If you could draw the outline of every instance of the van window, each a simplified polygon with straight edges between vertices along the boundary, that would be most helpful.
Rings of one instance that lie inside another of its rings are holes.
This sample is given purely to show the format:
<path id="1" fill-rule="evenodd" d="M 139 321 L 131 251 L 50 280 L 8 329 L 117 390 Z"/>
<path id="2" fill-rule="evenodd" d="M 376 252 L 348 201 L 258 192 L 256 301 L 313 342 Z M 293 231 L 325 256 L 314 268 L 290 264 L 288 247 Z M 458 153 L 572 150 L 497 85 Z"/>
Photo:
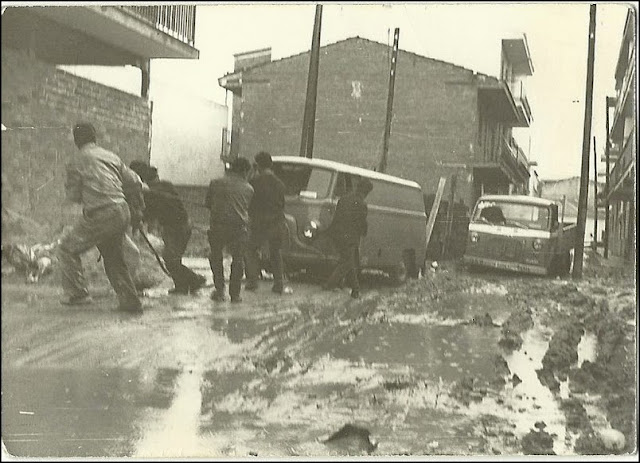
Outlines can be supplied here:
<path id="1" fill-rule="evenodd" d="M 273 163 L 273 170 L 276 175 L 285 185 L 285 195 L 290 196 L 298 196 L 302 191 L 306 197 L 322 199 L 327 197 L 331 183 L 332 171 L 310 166 L 296 164 L 278 163 Z"/>
<path id="2" fill-rule="evenodd" d="M 371 205 L 376 205 L 398 209 L 421 212 L 424 212 L 424 199 L 421 191 L 407 186 L 395 184 L 390 182 L 385 182 L 380 180 L 370 179 L 373 185 L 373 189 L 366 198 L 366 202 Z"/>

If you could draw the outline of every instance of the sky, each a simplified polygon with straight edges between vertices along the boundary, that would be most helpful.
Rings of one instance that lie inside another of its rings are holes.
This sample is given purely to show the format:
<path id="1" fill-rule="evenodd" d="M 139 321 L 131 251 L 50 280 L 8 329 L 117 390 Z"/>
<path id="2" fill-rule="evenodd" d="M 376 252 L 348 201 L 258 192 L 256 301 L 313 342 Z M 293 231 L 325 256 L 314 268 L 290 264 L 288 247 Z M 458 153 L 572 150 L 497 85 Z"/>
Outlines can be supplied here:
<path id="1" fill-rule="evenodd" d="M 537 171 L 542 179 L 553 179 L 580 175 L 585 106 L 589 10 L 589 3 L 384 3 L 328 3 L 323 6 L 321 46 L 357 35 L 386 44 L 395 27 L 400 27 L 399 48 L 452 63 L 486 74 L 499 76 L 501 39 L 525 33 L 534 67 L 534 73 L 526 83 L 526 93 L 532 108 L 534 122 L 529 129 L 514 129 L 514 136 L 530 159 L 538 163 Z M 225 105 L 225 92 L 218 84 L 218 78 L 233 71 L 233 54 L 271 46 L 273 60 L 310 50 L 316 3 L 260 3 L 197 4 L 195 47 L 200 50 L 200 60 L 152 60 L 150 93 L 180 88 Z M 615 96 L 614 76 L 628 5 L 619 1 L 597 3 L 592 137 L 596 137 L 598 160 L 604 152 L 605 128 L 605 96 Z M 110 71 L 111 84 L 139 91 L 139 71 L 135 68 Z M 604 163 L 598 163 L 598 172 L 604 172 Z M 593 177 L 593 164 L 589 173 Z"/>

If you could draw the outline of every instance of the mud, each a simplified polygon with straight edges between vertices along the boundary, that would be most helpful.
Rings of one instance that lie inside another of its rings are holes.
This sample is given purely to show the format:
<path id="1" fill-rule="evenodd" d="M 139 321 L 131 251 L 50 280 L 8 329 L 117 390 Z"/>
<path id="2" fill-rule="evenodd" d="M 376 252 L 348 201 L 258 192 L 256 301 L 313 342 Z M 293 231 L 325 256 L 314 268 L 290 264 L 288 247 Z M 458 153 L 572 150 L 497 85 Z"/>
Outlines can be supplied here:
<path id="1" fill-rule="evenodd" d="M 436 271 L 396 289 L 377 274 L 364 276 L 362 300 L 350 300 L 348 290 L 326 293 L 303 277 L 289 281 L 295 293 L 282 298 L 272 294 L 267 285 L 254 293 L 245 293 L 243 304 L 213 303 L 205 290 L 193 296 L 166 296 L 171 283 L 165 278 L 144 300 L 145 314 L 135 319 L 121 318 L 112 311 L 113 296 L 106 288 L 93 307 L 69 310 L 56 304 L 60 289 L 49 284 L 31 288 L 3 278 L 2 367 L 4 372 L 2 436 L 9 451 L 16 455 L 51 456 L 221 457 L 237 458 L 432 455 L 442 456 L 624 454 L 635 449 L 635 323 L 635 308 L 630 280 L 600 277 L 578 283 L 498 273 L 470 274 L 444 262 Z M 606 447 L 600 435 L 624 433 L 624 448 Z M 189 259 L 187 264 L 211 279 L 206 260 Z"/>

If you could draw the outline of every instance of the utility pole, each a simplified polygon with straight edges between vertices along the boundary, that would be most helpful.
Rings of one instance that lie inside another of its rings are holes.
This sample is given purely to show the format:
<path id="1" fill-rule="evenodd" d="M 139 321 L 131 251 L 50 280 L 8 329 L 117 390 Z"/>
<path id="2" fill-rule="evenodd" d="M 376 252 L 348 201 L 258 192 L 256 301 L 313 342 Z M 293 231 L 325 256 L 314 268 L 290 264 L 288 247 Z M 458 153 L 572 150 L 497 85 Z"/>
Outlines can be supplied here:
<path id="1" fill-rule="evenodd" d="M 386 172 L 389 143 L 393 111 L 393 104 L 396 69 L 398 53 L 399 32 L 400 28 L 395 28 L 390 70 L 389 83 L 389 87 L 387 107 L 385 127 L 383 142 L 383 150 L 380 164 L 378 168 L 378 172 Z"/>
<path id="2" fill-rule="evenodd" d="M 597 163 L 596 142 L 596 138 L 594 135 L 593 140 L 593 145 L 594 167 L 594 221 L 594 241 L 593 243 L 594 251 L 597 252 L 597 247 L 598 215 L 598 203 L 597 196 L 598 192 L 597 173 Z"/>
<path id="3" fill-rule="evenodd" d="M 610 204 L 609 200 L 610 174 L 610 146 L 609 129 L 610 131 L 609 122 L 609 110 L 613 100 L 612 98 L 606 96 L 606 130 L 605 153 L 605 209 L 605 223 L 604 246 L 604 257 L 608 259 L 609 251 L 609 241 L 610 219 Z"/>
<path id="4" fill-rule="evenodd" d="M 582 279 L 584 244 L 584 239 L 587 210 L 588 181 L 589 171 L 589 143 L 591 134 L 592 110 L 593 81 L 594 71 L 594 53 L 596 33 L 596 5 L 591 3 L 590 10 L 587 67 L 585 109 L 583 140 L 582 159 L 577 224 L 573 271 L 572 275 L 574 279 Z"/>
<path id="5" fill-rule="evenodd" d="M 312 46 L 310 54 L 307 88 L 305 103 L 300 151 L 300 156 L 311 158 L 313 157 L 313 149 L 315 128 L 317 89 L 319 65 L 319 54 L 321 30 L 322 5 L 318 4 L 316 8 L 313 34 L 312 39 Z"/>

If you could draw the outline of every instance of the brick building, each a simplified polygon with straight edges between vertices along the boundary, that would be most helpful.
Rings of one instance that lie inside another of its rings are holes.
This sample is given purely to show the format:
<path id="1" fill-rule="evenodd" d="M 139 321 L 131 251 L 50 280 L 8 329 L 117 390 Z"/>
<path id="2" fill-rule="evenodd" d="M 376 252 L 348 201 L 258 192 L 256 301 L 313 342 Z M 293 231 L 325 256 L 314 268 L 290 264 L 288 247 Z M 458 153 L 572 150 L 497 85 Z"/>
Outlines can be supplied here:
<path id="1" fill-rule="evenodd" d="M 531 111 L 523 89 L 525 77 L 534 73 L 525 37 L 502 40 L 501 79 L 477 73 L 463 67 L 400 50 L 398 58 L 387 172 L 420 182 L 426 194 L 434 193 L 440 176 L 457 173 L 456 201 L 461 199 L 469 208 L 481 193 L 526 192 L 529 178 L 528 161 L 512 136 L 512 127 L 528 127 L 531 121 Z M 358 37 L 354 37 L 321 47 L 318 86 L 314 156 L 368 168 L 377 166 L 381 156 L 386 110 L 391 49 L 386 45 Z M 310 52 L 306 52 L 275 61 L 271 61 L 271 49 L 236 54 L 234 72 L 219 78 L 219 85 L 233 93 L 232 106 L 231 156 L 251 157 L 261 149 L 275 154 L 297 155 L 299 151 Z"/>
<path id="2" fill-rule="evenodd" d="M 636 255 L 635 225 L 636 221 L 635 187 L 636 139 L 637 130 L 635 101 L 637 56 L 636 51 L 635 26 L 637 20 L 634 9 L 629 8 L 625 23 L 619 56 L 615 72 L 615 81 L 616 97 L 607 99 L 612 103 L 613 116 L 609 134 L 610 158 L 612 165 L 610 172 L 608 201 L 610 205 L 610 216 L 608 236 L 610 253 L 633 262 Z M 606 110 L 609 111 L 609 103 Z"/>
<path id="3" fill-rule="evenodd" d="M 151 58 L 198 58 L 198 51 L 193 46 L 195 6 L 165 6 L 143 7 L 88 6 L 52 7 L 8 7 L 2 14 L 2 189 L 3 228 L 5 232 L 4 214 L 7 210 L 33 218 L 51 230 L 58 229 L 63 221 L 65 166 L 75 149 L 70 128 L 79 120 L 91 121 L 96 126 L 100 144 L 120 155 L 127 163 L 134 159 L 149 159 L 151 120 L 151 108 L 147 96 L 149 85 L 149 63 Z M 57 65 L 92 65 L 115 66 L 133 65 L 141 68 L 141 86 L 140 97 L 74 75 L 58 69 Z"/>

